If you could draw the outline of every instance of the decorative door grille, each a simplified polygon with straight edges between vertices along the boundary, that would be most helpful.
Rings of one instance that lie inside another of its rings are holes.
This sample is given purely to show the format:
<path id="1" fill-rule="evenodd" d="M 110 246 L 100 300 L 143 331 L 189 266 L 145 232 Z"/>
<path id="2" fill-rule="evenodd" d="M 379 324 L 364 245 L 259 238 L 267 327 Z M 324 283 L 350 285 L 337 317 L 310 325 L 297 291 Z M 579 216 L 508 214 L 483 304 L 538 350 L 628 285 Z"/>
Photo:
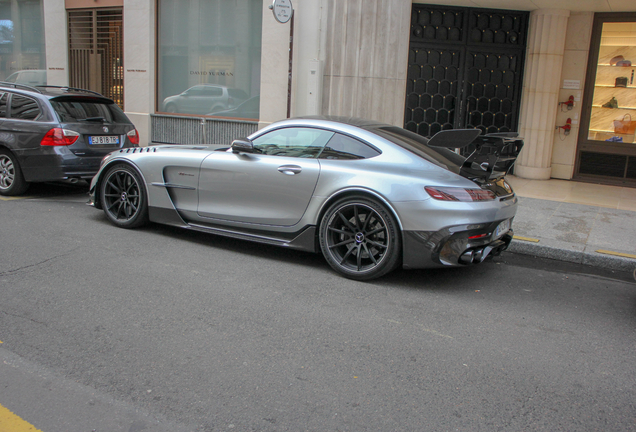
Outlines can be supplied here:
<path id="1" fill-rule="evenodd" d="M 96 91 L 112 99 L 123 109 L 123 8 L 102 8 L 94 9 L 68 10 L 69 36 L 69 61 L 70 65 L 69 76 L 70 86 Z"/>
<path id="2" fill-rule="evenodd" d="M 529 14 L 524 12 L 461 8 L 428 7 L 424 5 L 413 5 L 405 119 L 405 128 L 424 136 L 431 136 L 441 130 L 460 128 L 479 128 L 484 133 L 517 131 L 528 18 Z"/>

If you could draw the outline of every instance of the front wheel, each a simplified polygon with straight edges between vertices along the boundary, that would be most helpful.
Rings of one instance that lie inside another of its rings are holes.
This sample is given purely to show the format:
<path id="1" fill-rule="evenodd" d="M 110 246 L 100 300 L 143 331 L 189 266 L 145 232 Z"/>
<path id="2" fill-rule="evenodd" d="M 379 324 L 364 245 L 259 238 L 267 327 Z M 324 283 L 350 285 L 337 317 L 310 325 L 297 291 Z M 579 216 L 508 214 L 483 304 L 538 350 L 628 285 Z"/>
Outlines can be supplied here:
<path id="1" fill-rule="evenodd" d="M 401 239 L 397 223 L 391 213 L 382 205 L 371 199 L 356 197 L 347 197 L 336 202 L 328 209 L 323 218 L 320 226 L 319 235 L 320 246 L 323 254 L 330 266 L 339 273 L 348 278 L 358 280 L 370 280 L 383 276 L 396 268 L 400 263 Z"/>
<path id="2" fill-rule="evenodd" d="M 100 192 L 102 207 L 106 215 L 111 222 L 116 225 L 123 228 L 134 228 L 145 224 L 148 220 L 148 205 L 146 192 L 142 180 L 135 170 L 131 166 L 124 164 L 120 164 L 112 167 L 107 171 L 101 183 Z"/>
<path id="3" fill-rule="evenodd" d="M 29 183 L 25 181 L 17 158 L 9 151 L 4 149 L 0 149 L 0 195 L 10 196 L 21 195 L 28 189 Z"/>

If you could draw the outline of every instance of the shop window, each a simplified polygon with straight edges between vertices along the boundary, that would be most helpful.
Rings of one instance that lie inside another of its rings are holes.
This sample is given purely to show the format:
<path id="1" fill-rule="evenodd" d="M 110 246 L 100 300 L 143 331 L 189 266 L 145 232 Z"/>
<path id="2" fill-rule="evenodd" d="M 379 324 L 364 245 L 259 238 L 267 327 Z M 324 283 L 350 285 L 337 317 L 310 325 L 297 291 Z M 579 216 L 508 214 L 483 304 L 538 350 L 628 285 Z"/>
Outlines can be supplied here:
<path id="1" fill-rule="evenodd" d="M 31 0 L 27 1 L 13 2 L 4 1 L 0 2 L 0 81 L 6 81 L 18 84 L 31 85 L 46 85 L 46 71 L 43 14 L 42 0 Z"/>
<path id="2" fill-rule="evenodd" d="M 636 187 L 636 138 L 636 78 L 634 74 L 636 67 L 636 13 L 625 12 L 623 13 L 596 13 L 594 19 L 586 79 L 581 112 L 581 125 L 578 138 L 574 179 Z"/>
<path id="3" fill-rule="evenodd" d="M 602 27 L 596 74 L 594 82 L 592 106 L 589 121 L 588 139 L 596 141 L 634 143 L 635 139 L 636 119 L 636 84 L 634 80 L 634 69 L 636 65 L 636 22 L 603 22 Z"/>
<path id="4" fill-rule="evenodd" d="M 258 119 L 258 110 L 245 110 L 253 104 L 243 104 L 249 100 L 258 100 L 260 90 L 262 7 L 262 0 L 202 0 L 195 2 L 179 0 L 159 0 L 158 52 L 159 56 L 157 111 L 161 112 L 229 118 Z"/>

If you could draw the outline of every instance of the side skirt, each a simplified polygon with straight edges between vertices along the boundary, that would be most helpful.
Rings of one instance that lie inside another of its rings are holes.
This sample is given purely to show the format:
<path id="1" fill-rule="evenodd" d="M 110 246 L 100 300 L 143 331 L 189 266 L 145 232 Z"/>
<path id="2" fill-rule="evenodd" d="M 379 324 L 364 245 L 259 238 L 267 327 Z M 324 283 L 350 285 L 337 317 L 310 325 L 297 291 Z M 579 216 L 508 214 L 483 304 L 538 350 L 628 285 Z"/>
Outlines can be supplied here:
<path id="1" fill-rule="evenodd" d="M 159 223 L 227 237 L 283 247 L 315 253 L 319 251 L 316 240 L 316 226 L 307 226 L 292 237 L 284 238 L 278 237 L 272 232 L 243 231 L 231 228 L 214 225 L 191 223 L 184 220 L 176 210 L 153 207 L 149 207 L 149 217 L 151 221 Z"/>

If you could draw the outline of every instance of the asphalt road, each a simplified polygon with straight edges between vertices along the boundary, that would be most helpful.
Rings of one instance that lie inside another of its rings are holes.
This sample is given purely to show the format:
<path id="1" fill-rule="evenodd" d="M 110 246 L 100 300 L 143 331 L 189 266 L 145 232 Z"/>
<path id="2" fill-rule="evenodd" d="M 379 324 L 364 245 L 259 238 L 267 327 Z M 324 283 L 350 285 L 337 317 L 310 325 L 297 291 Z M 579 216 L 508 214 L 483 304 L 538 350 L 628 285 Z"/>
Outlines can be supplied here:
<path id="1" fill-rule="evenodd" d="M 85 188 L 40 185 L 31 191 L 32 198 L 0 201 L 0 404 L 43 431 L 206 431 L 633 431 L 636 426 L 636 286 L 630 273 L 597 272 L 581 267 L 508 254 L 475 267 L 424 271 L 398 271 L 378 281 L 363 283 L 343 279 L 332 272 L 321 256 L 243 242 L 157 225 L 127 231 L 110 225 L 102 213 L 85 205 Z"/>

